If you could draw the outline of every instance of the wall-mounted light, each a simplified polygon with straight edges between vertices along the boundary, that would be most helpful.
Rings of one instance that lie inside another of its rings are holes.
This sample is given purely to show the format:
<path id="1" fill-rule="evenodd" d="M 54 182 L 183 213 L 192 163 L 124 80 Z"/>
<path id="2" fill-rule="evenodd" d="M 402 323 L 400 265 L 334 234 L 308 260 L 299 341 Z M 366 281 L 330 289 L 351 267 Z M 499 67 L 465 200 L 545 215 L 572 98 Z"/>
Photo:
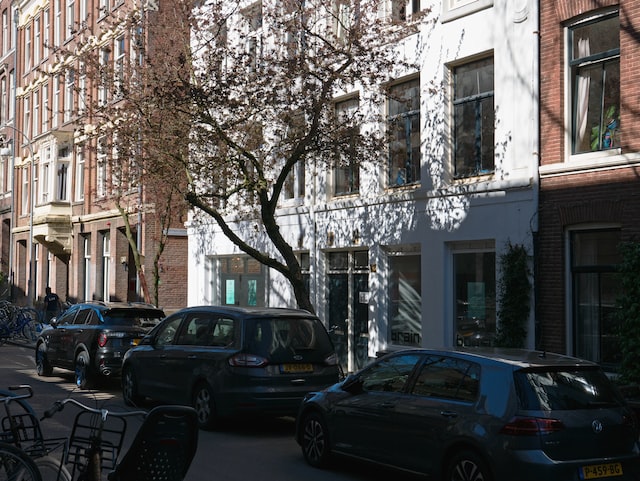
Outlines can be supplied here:
<path id="1" fill-rule="evenodd" d="M 126 272 L 128 269 L 128 265 L 127 258 L 126 256 L 122 256 L 120 259 L 120 262 L 123 267 L 123 268 Z"/>

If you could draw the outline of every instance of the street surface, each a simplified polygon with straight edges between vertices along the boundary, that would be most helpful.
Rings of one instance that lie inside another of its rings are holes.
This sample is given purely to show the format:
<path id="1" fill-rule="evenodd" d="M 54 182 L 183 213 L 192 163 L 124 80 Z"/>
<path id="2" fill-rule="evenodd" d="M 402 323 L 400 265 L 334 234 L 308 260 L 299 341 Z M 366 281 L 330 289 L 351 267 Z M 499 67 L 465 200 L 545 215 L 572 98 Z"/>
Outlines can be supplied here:
<path id="1" fill-rule="evenodd" d="M 294 420 L 290 418 L 274 419 L 244 419 L 226 423 L 221 429 L 214 431 L 200 431 L 198 450 L 185 481 L 327 481 L 380 481 L 392 479 L 396 481 L 414 481 L 418 478 L 351 460 L 339 460 L 332 470 L 320 470 L 308 466 L 303 458 L 299 447 L 293 438 Z M 38 377 L 35 371 L 32 347 L 7 344 L 0 347 L 0 389 L 7 389 L 9 385 L 30 384 L 34 391 L 34 397 L 28 400 L 39 416 L 57 400 L 71 395 L 81 402 L 98 407 L 107 407 L 114 411 L 131 410 L 123 404 L 119 385 L 116 380 L 102 385 L 98 391 L 74 391 L 73 374 L 56 368 L 53 376 L 46 378 Z M 55 437 L 68 436 L 76 411 L 70 404 L 53 418 L 41 422 L 45 437 Z M 134 418 L 129 423 L 128 435 L 125 441 L 125 450 L 141 422 Z"/>

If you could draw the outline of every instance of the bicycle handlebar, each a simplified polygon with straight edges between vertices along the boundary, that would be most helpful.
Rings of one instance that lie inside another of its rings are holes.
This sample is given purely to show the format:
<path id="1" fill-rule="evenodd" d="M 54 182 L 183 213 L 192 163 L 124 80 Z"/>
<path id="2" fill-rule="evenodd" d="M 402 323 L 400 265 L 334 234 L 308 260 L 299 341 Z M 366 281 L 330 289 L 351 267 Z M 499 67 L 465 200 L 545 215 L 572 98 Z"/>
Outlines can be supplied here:
<path id="1" fill-rule="evenodd" d="M 7 404 L 13 401 L 18 401 L 16 400 L 31 398 L 33 395 L 33 390 L 31 386 L 25 384 L 23 385 L 17 385 L 9 386 L 8 390 L 12 391 L 23 390 L 27 390 L 27 393 L 25 394 L 7 395 L 9 396 L 0 397 L 0 402 Z"/>
<path id="2" fill-rule="evenodd" d="M 72 398 L 64 398 L 66 399 L 55 401 L 54 404 L 49 409 L 45 411 L 41 420 L 53 417 L 55 413 L 62 411 L 67 403 L 71 403 L 85 411 L 101 415 L 103 422 L 109 416 L 124 418 L 124 417 L 140 415 L 145 417 L 147 413 L 146 411 L 126 411 L 116 412 L 101 408 L 94 408 L 86 405 Z"/>

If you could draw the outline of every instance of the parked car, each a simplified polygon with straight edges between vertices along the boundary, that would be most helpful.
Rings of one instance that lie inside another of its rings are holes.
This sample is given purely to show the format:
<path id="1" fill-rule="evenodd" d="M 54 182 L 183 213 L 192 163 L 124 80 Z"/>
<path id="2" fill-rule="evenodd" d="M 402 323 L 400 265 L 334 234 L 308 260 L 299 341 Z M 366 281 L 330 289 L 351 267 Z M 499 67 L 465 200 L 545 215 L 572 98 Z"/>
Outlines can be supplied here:
<path id="1" fill-rule="evenodd" d="M 565 356 L 537 351 L 479 348 L 454 348 L 445 350 L 413 349 L 386 354 L 359 372 L 322 391 L 306 395 L 298 415 L 295 435 L 307 463 L 317 467 L 326 467 L 334 454 L 355 457 L 446 481 L 516 481 L 614 479 L 640 479 L 637 419 L 598 364 Z"/>
<path id="2" fill-rule="evenodd" d="M 164 318 L 163 310 L 145 303 L 125 303 L 96 301 L 72 305 L 56 318 L 52 319 L 50 326 L 44 329 L 36 341 L 35 356 L 37 373 L 41 376 L 50 376 L 55 367 L 74 371 L 76 383 L 81 388 L 87 387 L 91 382 L 101 377 L 118 376 L 121 372 L 122 361 L 126 351 L 139 343 L 144 336 Z"/>
<path id="3" fill-rule="evenodd" d="M 320 319 L 306 311 L 292 309 L 201 306 L 186 308 L 168 317 L 149 334 L 139 345 L 128 352 L 124 358 L 122 384 L 124 402 L 130 405 L 137 405 L 147 397 L 157 401 L 191 405 L 197 410 L 201 428 L 213 428 L 217 419 L 243 413 L 259 413 L 277 416 L 295 415 L 304 396 L 309 391 L 321 389 L 338 381 L 340 372 L 338 359 L 328 333 Z"/>

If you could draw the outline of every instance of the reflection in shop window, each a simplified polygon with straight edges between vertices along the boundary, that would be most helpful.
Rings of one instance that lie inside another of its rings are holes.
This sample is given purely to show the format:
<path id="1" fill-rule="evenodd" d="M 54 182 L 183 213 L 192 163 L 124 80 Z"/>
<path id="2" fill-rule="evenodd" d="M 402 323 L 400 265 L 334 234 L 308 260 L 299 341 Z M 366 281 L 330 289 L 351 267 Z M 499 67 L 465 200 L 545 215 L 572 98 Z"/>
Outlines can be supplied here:
<path id="1" fill-rule="evenodd" d="M 419 255 L 408 255 L 404 256 L 390 256 L 390 285 L 389 298 L 390 306 L 391 340 L 393 344 L 417 346 L 421 346 L 421 329 L 422 325 L 421 304 L 421 261 Z"/>
<path id="2" fill-rule="evenodd" d="M 495 313 L 495 252 L 474 252 L 470 253 L 454 253 L 454 281 L 456 328 L 455 339 L 456 345 L 487 346 L 492 345 L 495 335 L 496 322 Z"/>

